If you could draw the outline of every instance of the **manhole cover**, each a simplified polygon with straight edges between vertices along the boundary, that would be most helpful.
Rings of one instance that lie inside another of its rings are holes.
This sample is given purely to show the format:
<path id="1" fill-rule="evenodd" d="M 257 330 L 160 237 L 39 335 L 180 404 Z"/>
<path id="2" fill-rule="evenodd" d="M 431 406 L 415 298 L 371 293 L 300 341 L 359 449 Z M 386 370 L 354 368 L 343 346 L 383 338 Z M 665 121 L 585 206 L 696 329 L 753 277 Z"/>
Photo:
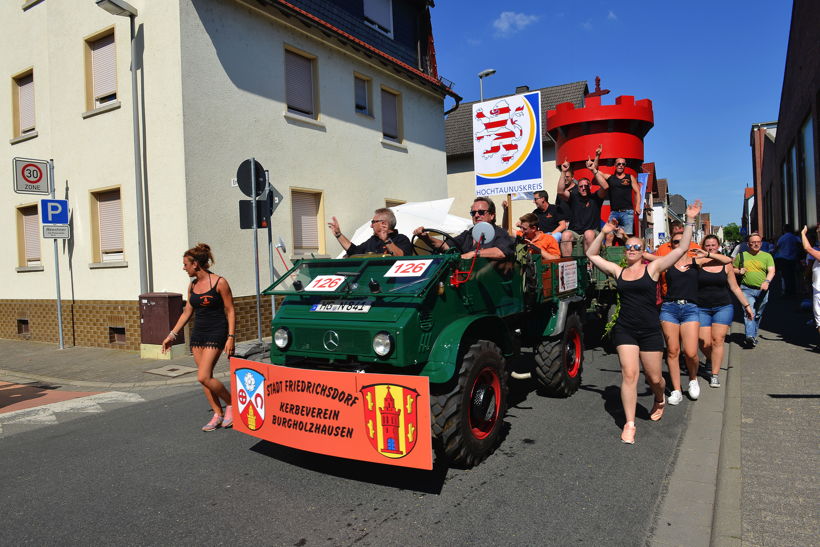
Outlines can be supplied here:
<path id="1" fill-rule="evenodd" d="M 144 371 L 148 373 L 174 378 L 182 375 L 197 371 L 197 368 L 175 365 L 166 365 L 168 366 Z"/>

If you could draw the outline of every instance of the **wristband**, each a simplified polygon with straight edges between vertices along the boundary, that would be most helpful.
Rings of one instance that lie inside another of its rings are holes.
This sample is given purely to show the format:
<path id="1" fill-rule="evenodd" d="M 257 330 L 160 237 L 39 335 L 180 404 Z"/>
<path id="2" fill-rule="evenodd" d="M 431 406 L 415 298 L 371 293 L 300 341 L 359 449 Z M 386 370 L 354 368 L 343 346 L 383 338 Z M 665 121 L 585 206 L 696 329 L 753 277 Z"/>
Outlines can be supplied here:
<path id="1" fill-rule="evenodd" d="M 235 334 L 228 334 L 227 336 L 231 338 L 234 338 L 235 340 Z"/>
<path id="2" fill-rule="evenodd" d="M 338 240 L 339 236 L 340 238 L 342 234 L 340 231 L 339 233 L 335 233 L 334 235 Z"/>
<path id="3" fill-rule="evenodd" d="M 176 340 L 178 335 L 177 333 L 172 330 L 172 331 L 169 332 L 168 337 L 174 340 Z"/>

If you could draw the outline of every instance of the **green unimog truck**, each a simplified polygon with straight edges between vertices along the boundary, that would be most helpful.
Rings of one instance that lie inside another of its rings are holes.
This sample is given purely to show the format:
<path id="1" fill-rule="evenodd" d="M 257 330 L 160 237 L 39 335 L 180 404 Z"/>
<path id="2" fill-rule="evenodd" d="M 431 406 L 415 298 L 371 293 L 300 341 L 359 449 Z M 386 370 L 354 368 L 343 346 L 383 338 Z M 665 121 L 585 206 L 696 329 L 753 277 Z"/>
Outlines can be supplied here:
<path id="1" fill-rule="evenodd" d="M 509 371 L 506 359 L 523 353 L 533 356 L 530 373 L 545 394 L 569 397 L 580 387 L 584 352 L 583 320 L 588 304 L 589 277 L 586 257 L 570 257 L 547 261 L 520 248 L 515 260 L 462 259 L 456 250 L 430 255 L 422 243 L 414 239 L 415 256 L 360 256 L 341 259 L 314 258 L 300 260 L 263 294 L 284 297 L 272 322 L 270 364 L 232 359 L 232 387 L 240 412 L 237 430 L 300 449 L 397 465 L 431 468 L 433 450 L 451 464 L 470 468 L 488 456 L 498 444 L 507 405 Z M 424 455 L 418 462 L 408 457 L 413 450 Z"/>

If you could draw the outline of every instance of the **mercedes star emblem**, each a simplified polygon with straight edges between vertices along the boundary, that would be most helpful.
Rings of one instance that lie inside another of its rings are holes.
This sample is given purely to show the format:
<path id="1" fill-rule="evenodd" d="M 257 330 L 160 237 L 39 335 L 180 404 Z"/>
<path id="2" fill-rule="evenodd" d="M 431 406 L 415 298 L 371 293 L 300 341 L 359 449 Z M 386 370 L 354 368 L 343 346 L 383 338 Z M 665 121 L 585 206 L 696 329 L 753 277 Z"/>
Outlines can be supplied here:
<path id="1" fill-rule="evenodd" d="M 339 346 L 339 341 L 340 341 L 338 333 L 332 330 L 329 330 L 324 333 L 323 340 L 323 344 L 326 350 L 331 351 L 335 351 Z"/>

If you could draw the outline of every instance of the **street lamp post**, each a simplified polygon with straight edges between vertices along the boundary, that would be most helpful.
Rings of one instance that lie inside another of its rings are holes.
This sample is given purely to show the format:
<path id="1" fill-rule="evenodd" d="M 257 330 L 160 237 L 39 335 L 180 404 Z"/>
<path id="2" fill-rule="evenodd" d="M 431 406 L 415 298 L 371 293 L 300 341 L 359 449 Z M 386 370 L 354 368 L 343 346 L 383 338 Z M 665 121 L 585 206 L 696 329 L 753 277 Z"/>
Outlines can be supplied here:
<path id="1" fill-rule="evenodd" d="M 138 10 L 123 0 L 95 0 L 97 6 L 114 15 L 130 17 L 131 73 L 134 153 L 136 193 L 135 193 L 137 224 L 139 277 L 140 285 L 140 294 L 148 293 L 148 285 L 146 261 L 146 245 L 141 160 L 141 151 L 139 135 L 139 117 L 137 93 L 136 60 L 136 49 L 135 45 L 136 31 L 135 19 L 138 14 Z"/>
<path id="2" fill-rule="evenodd" d="M 483 79 L 496 73 L 496 69 L 487 69 L 478 73 L 478 77 L 480 82 L 480 99 L 483 103 Z"/>

